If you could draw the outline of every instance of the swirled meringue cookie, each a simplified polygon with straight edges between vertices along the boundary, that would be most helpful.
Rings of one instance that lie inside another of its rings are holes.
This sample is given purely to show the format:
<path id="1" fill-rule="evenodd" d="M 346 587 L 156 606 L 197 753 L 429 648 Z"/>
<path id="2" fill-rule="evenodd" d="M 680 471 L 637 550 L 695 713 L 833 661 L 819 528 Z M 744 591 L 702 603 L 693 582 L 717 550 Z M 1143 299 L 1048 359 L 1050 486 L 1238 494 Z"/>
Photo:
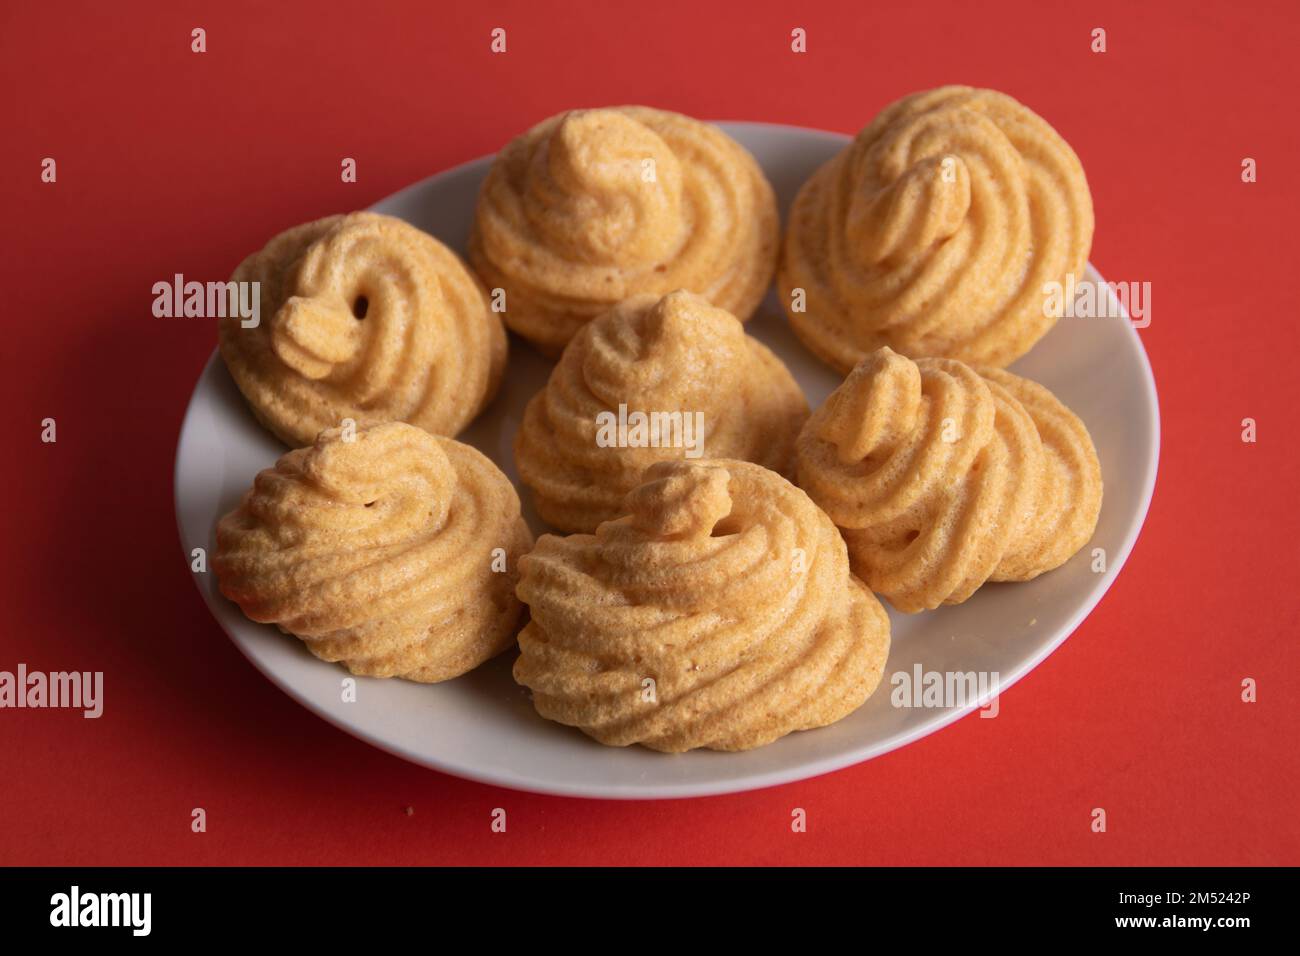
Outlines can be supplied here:
<path id="1" fill-rule="evenodd" d="M 910 612 L 963 602 L 986 581 L 1024 581 L 1062 565 L 1093 536 L 1103 495 L 1100 465 L 1086 426 L 1042 385 L 991 367 L 973 368 L 953 359 L 908 359 L 884 347 L 864 359 L 807 422 L 798 441 L 798 482 L 842 530 L 856 575 L 900 610 Z"/>
<path id="2" fill-rule="evenodd" d="M 889 650 L 889 620 L 878 600 L 850 573 L 844 543 L 827 517 L 798 489 L 777 474 L 750 462 L 722 461 L 660 463 L 646 470 L 646 481 L 626 497 L 626 516 L 602 525 L 594 535 L 544 536 L 521 562 L 520 596 L 531 609 L 531 621 L 520 634 L 515 679 L 532 690 L 535 707 L 544 718 L 577 727 L 603 744 L 618 746 L 636 744 L 671 753 L 697 748 L 746 751 L 792 732 L 831 724 L 859 707 L 878 686 Z"/>
<path id="3" fill-rule="evenodd" d="M 707 457 L 744 459 L 792 476 L 794 443 L 810 409 L 799 387 L 785 366 L 767 347 L 747 335 L 737 318 L 698 296 L 680 290 L 659 298 L 653 295 L 634 296 L 582 328 L 566 348 L 547 385 L 530 401 L 514 443 L 519 476 L 533 491 L 538 512 L 552 527 L 565 531 L 594 531 L 601 522 L 620 516 L 624 495 L 639 484 L 645 468 L 657 461 Z"/>
<path id="4" fill-rule="evenodd" d="M 329 217 L 286 230 L 240 264 L 233 276 L 235 282 L 260 282 L 261 324 L 243 328 L 237 316 L 221 320 L 220 351 L 233 378 L 260 422 L 290 446 L 309 445 L 321 430 L 339 426 L 346 417 L 358 422 L 403 420 L 436 434 L 454 436 L 485 407 L 497 390 L 506 359 L 505 329 L 489 307 L 483 290 L 455 253 L 426 233 L 394 217 L 362 212 Z"/>
<path id="5" fill-rule="evenodd" d="M 751 154 L 716 127 L 676 113 L 635 106 L 569 111 L 545 120 L 507 145 L 499 154 L 482 186 L 469 245 L 469 260 L 488 287 L 506 290 L 505 323 L 548 355 L 556 355 L 584 324 L 630 296 L 689 289 L 747 321 L 771 284 L 778 247 L 778 220 L 774 193 Z"/>
<path id="6" fill-rule="evenodd" d="M 1047 122 L 1009 96 L 995 91 L 950 86 L 909 96 L 887 107 L 855 140 L 804 184 L 792 207 L 777 283 L 793 328 L 811 351 L 844 373 L 866 354 L 884 345 L 911 357 L 937 356 L 1002 367 L 1028 351 L 1055 321 L 1045 284 L 1083 278 L 1094 229 L 1092 201 L 1082 166 L 1070 146 Z"/>
<path id="7" fill-rule="evenodd" d="M 316 657 L 343 664 L 354 674 L 434 683 L 461 675 L 512 645 L 522 607 L 515 595 L 518 558 L 533 545 L 512 484 L 492 463 L 474 448 L 403 423 L 385 423 L 357 429 L 351 441 L 343 428 L 323 431 L 313 446 L 288 452 L 272 468 L 261 472 L 237 508 L 218 522 L 214 565 L 222 592 L 256 622 L 271 623 L 300 638 Z"/>

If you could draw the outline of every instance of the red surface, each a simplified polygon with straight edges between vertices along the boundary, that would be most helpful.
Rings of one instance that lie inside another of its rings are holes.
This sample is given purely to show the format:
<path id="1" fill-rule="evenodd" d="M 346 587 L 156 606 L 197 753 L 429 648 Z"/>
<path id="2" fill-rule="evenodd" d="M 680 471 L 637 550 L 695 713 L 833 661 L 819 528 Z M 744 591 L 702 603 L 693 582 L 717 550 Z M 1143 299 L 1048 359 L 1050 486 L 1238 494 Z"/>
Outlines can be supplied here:
<path id="1" fill-rule="evenodd" d="M 104 670 L 106 715 L 95 722 L 70 711 L 0 711 L 0 864 L 418 863 L 1298 864 L 1295 650 L 1297 619 L 1295 224 L 1299 13 L 1293 2 L 1217 6 L 1152 2 L 887 5 L 657 2 L 643 4 L 359 4 L 324 13 L 321 3 L 8 4 L 0 15 L 4 299 L 3 605 L 0 668 Z M 1092 259 L 1109 279 L 1150 280 L 1160 305 L 1143 337 L 1158 380 L 1164 428 L 1160 476 L 1146 528 L 1116 585 L 1070 641 L 1003 697 L 997 720 L 969 719 L 883 758 L 815 780 L 722 799 L 622 804 L 531 796 L 448 778 L 373 750 L 301 709 L 252 669 L 209 617 L 180 556 L 172 509 L 172 462 L 182 411 L 216 337 L 210 320 L 153 318 L 151 284 L 175 274 L 214 280 L 280 227 L 367 204 L 415 180 L 494 149 L 541 117 L 571 106 L 642 102 L 711 118 L 757 119 L 854 132 L 893 98 L 947 81 L 1002 88 L 1046 116 L 1076 148 L 1088 172 L 1098 223 Z M 508 28 L 508 54 L 489 54 L 488 32 Z M 341 157 L 358 158 L 359 183 L 340 183 Z M 788 52 L 793 26 L 808 29 L 809 53 Z M 208 53 L 190 53 L 191 27 L 207 28 Z M 40 443 L 39 421 L 57 418 L 58 444 Z M 190 833 L 190 809 L 207 808 L 208 833 Z M 1259 420 L 1258 444 L 1239 441 L 1244 416 Z M 58 183 L 38 181 L 44 156 L 58 159 Z M 1258 680 L 1259 703 L 1239 701 L 1242 678 Z M 1107 808 L 1109 832 L 1090 832 L 1090 810 Z M 494 807 L 508 809 L 508 833 L 490 833 Z M 1089 32 L 1106 28 L 1109 52 L 1092 54 Z M 808 833 L 790 832 L 791 808 L 807 810 Z M 1260 181 L 1243 185 L 1239 165 L 1257 159 Z"/>

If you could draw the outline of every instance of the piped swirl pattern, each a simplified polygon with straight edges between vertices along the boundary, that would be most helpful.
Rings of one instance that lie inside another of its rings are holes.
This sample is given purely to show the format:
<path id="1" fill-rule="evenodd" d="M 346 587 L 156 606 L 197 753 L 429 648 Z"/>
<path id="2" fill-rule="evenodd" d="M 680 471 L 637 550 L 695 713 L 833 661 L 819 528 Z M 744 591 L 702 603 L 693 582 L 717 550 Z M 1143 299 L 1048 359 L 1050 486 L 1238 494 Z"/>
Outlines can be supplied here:
<path id="1" fill-rule="evenodd" d="M 792 208 L 778 279 L 779 292 L 794 330 L 814 353 L 844 373 L 866 354 L 884 345 L 911 357 L 940 356 L 1002 368 L 1027 351 L 1055 322 L 1044 285 L 1083 277 L 1094 229 L 1092 202 L 1083 169 L 1073 150 L 1047 122 L 1009 96 L 996 91 L 950 86 L 909 96 L 889 106 L 842 151 L 804 184 Z"/>
<path id="2" fill-rule="evenodd" d="M 481 189 L 469 250 L 470 261 L 488 287 L 506 290 L 506 323 L 549 355 L 557 355 L 584 324 L 632 295 L 689 289 L 747 321 L 770 286 L 778 247 L 778 221 L 774 193 L 752 156 L 716 127 L 676 113 L 634 106 L 572 111 L 547 119 L 508 144 L 497 157 Z"/>
<path id="3" fill-rule="evenodd" d="M 625 517 L 602 525 L 594 535 L 544 536 L 522 562 L 519 595 L 530 608 L 532 620 L 521 633 L 515 680 L 529 688 L 541 716 L 578 728 L 608 746 L 639 744 L 658 751 L 677 752 L 698 748 L 745 751 L 791 732 L 831 724 L 858 708 L 879 684 L 889 647 L 889 621 L 877 599 L 850 573 L 844 543 L 827 517 L 798 489 L 775 473 L 747 461 L 662 462 L 648 469 L 645 483 L 627 495 Z"/>
<path id="4" fill-rule="evenodd" d="M 639 484 L 645 468 L 659 460 L 706 457 L 751 460 L 791 477 L 795 439 L 808 413 L 807 401 L 788 370 L 768 348 L 746 334 L 736 317 L 685 291 L 676 291 L 661 298 L 651 295 L 633 297 L 584 327 L 566 348 L 546 387 L 530 401 L 515 440 L 516 460 L 522 480 L 532 489 L 539 513 L 551 526 L 564 531 L 594 531 L 601 522 L 620 516 L 623 497 Z M 622 406 L 632 414 L 657 415 L 650 445 L 621 447 L 602 442 L 602 427 Z"/>
<path id="5" fill-rule="evenodd" d="M 505 331 L 499 318 L 489 310 L 484 291 L 456 255 L 437 240 L 400 219 L 364 212 L 325 218 L 284 231 L 238 266 L 233 280 L 261 283 L 261 323 L 245 329 L 237 316 L 221 320 L 219 349 L 232 375 L 259 420 L 286 443 L 294 447 L 310 444 L 321 430 L 339 426 L 346 417 L 358 422 L 406 421 L 435 434 L 455 436 L 495 395 L 506 361 Z"/>
<path id="6" fill-rule="evenodd" d="M 273 468 L 261 472 L 238 507 L 219 521 L 214 565 L 222 591 L 253 621 L 275 624 L 300 638 L 317 658 L 342 662 L 354 674 L 435 682 L 461 675 L 511 645 L 522 607 L 515 595 L 519 558 L 533 543 L 512 484 L 486 457 L 471 447 L 402 423 L 385 423 L 357 430 L 350 440 L 343 428 L 324 431 L 313 446 L 286 453 Z"/>
<path id="7" fill-rule="evenodd" d="M 900 610 L 911 612 L 964 601 L 987 581 L 1025 581 L 1063 564 L 1093 536 L 1101 506 L 1102 482 L 1096 450 L 1083 423 L 1041 385 L 994 368 L 972 368 L 952 359 L 908 359 L 884 347 L 863 360 L 807 422 L 797 443 L 798 483 L 842 530 L 855 574 Z"/>

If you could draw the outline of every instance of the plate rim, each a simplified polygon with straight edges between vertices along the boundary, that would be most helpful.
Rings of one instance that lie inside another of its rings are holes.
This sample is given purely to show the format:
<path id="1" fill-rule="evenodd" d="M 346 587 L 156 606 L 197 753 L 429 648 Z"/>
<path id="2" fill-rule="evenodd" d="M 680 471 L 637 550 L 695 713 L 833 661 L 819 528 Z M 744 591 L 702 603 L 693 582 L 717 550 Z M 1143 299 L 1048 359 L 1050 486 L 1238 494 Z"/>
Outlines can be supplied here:
<path id="1" fill-rule="evenodd" d="M 360 741 L 415 765 L 474 782 L 535 794 L 597 800 L 661 800 L 688 799 L 749 792 L 820 777 L 901 749 L 948 726 L 979 708 L 978 700 L 937 714 L 934 720 L 900 735 L 797 766 L 755 773 L 751 777 L 707 782 L 663 783 L 649 790 L 638 784 L 587 783 L 579 785 L 521 780 L 504 771 L 468 766 L 428 756 L 380 738 L 347 722 L 335 712 L 319 706 L 272 670 L 262 666 L 240 639 L 225 626 L 214 595 L 192 571 L 190 577 L 217 625 L 257 671 L 300 706 Z M 1162 433 L 1159 394 L 1150 360 L 1140 336 L 1091 260 L 1087 265 L 1124 315 L 1124 331 L 1139 358 L 1140 377 L 1150 413 L 1151 440 L 1144 464 L 1139 508 L 1107 570 L 1051 641 L 1016 666 L 1009 676 L 999 675 L 998 695 L 1003 694 L 1059 648 L 1090 615 L 1118 579 L 1146 525 L 1158 475 Z M 194 384 L 178 431 L 173 467 L 173 513 L 183 554 L 188 563 L 190 549 L 181 519 L 181 452 L 203 383 L 220 361 L 219 348 L 214 347 Z M 728 132 L 740 127 L 814 135 L 844 143 L 854 138 L 849 134 L 798 125 L 746 120 L 706 120 Z M 491 162 L 496 154 L 488 153 L 435 172 L 374 201 L 368 209 L 399 200 L 405 194 L 427 186 L 431 180 L 460 173 Z"/>

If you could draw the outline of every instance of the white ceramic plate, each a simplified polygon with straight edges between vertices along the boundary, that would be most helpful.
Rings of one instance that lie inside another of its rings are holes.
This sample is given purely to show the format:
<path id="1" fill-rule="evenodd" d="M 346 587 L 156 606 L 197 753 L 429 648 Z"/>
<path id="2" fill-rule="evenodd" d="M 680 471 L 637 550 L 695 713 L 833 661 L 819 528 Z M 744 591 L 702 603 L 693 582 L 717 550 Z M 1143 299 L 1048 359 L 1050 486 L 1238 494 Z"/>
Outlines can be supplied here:
<path id="1" fill-rule="evenodd" d="M 515 653 L 507 653 L 462 678 L 431 686 L 397 680 L 359 679 L 356 702 L 341 702 L 342 668 L 313 658 L 296 639 L 249 621 L 219 593 L 214 573 L 196 574 L 196 583 L 219 623 L 258 669 L 302 705 L 365 741 L 418 764 L 471 779 L 529 791 L 604 798 L 665 798 L 727 793 L 785 783 L 842 768 L 900 747 L 946 725 L 978 705 L 898 709 L 891 704 L 891 674 L 922 670 L 997 673 L 1002 690 L 1026 674 L 1069 636 L 1101 598 L 1123 566 L 1144 520 L 1155 479 L 1159 441 L 1157 400 L 1152 372 L 1137 334 L 1125 319 L 1065 318 L 1012 371 L 1044 383 L 1084 420 L 1097 446 L 1105 484 L 1104 502 L 1094 540 L 1062 568 L 1024 584 L 988 585 L 961 606 L 910 616 L 891 611 L 893 645 L 881 689 L 859 710 L 831 727 L 793 734 L 761 749 L 739 754 L 700 752 L 669 756 L 638 748 L 604 748 L 578 731 L 540 719 L 510 673 Z M 212 548 L 216 520 L 235 505 L 258 471 L 271 465 L 286 449 L 257 425 L 215 352 L 195 388 L 182 428 L 175 468 L 176 509 L 184 549 Z M 419 182 L 372 207 L 411 222 L 463 252 L 479 184 L 491 159 L 483 158 Z M 784 213 L 800 184 L 847 141 L 839 134 L 762 124 L 723 122 L 722 127 L 753 153 L 774 185 Z M 483 450 L 519 485 L 510 446 L 526 401 L 545 383 L 551 364 L 514 339 L 504 386 L 495 403 L 459 438 Z M 772 293 L 748 329 L 783 357 L 815 408 L 840 381 L 800 346 Z M 522 487 L 526 516 L 537 533 L 545 530 Z M 1094 573 L 1092 548 L 1105 548 L 1107 570 Z"/>

